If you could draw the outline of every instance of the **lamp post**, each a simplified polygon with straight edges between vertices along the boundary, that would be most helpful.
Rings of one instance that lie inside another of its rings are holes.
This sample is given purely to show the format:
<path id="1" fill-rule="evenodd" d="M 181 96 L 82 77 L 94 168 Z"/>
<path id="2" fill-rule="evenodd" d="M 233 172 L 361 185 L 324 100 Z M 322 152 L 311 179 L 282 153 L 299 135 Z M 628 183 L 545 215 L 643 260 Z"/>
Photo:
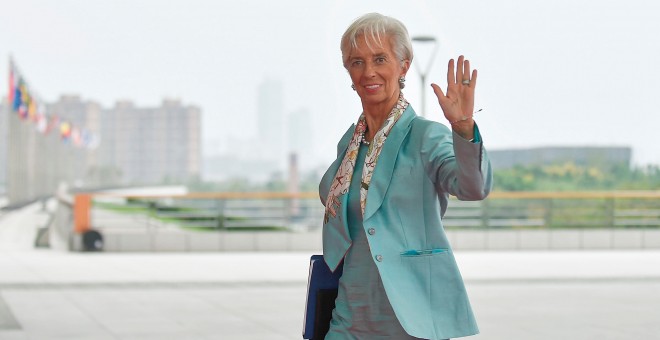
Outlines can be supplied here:
<path id="1" fill-rule="evenodd" d="M 432 44 L 432 50 L 430 59 L 429 59 L 426 67 L 423 71 L 419 62 L 415 64 L 417 70 L 420 75 L 421 81 L 421 107 L 422 107 L 421 111 L 423 118 L 426 113 L 425 109 L 426 77 L 432 66 L 438 47 L 437 39 L 433 36 L 414 36 L 411 40 L 418 43 L 423 44 Z"/>

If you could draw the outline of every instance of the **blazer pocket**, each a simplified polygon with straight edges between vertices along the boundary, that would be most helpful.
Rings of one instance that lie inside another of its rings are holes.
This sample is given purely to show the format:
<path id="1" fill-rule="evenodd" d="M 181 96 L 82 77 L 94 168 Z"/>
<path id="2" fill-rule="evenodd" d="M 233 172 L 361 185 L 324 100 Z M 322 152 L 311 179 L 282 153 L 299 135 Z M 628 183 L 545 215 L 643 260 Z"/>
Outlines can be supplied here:
<path id="1" fill-rule="evenodd" d="M 431 248 L 433 249 L 411 250 L 407 250 L 400 253 L 401 257 L 419 257 L 432 256 L 445 254 L 448 252 L 448 248 Z"/>

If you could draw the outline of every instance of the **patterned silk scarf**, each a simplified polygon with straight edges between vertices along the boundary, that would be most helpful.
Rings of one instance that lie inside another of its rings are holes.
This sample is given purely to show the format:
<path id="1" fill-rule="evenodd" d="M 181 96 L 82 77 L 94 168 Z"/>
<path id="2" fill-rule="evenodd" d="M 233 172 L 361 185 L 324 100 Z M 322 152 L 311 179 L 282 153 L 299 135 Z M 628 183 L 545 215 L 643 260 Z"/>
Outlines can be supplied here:
<path id="1" fill-rule="evenodd" d="M 324 226 L 331 217 L 335 217 L 341 206 L 340 196 L 348 192 L 353 174 L 360 144 L 367 127 L 363 112 L 359 119 L 353 135 L 341 164 L 338 169 L 330 188 L 326 202 L 324 221 Z M 390 113 L 383 126 L 376 134 L 368 149 L 362 174 L 360 190 L 360 203 L 363 216 L 365 211 L 367 194 L 370 182 L 379 156 L 385 141 L 391 130 L 403 113 L 409 104 L 405 99 L 401 93 L 398 100 Z"/>

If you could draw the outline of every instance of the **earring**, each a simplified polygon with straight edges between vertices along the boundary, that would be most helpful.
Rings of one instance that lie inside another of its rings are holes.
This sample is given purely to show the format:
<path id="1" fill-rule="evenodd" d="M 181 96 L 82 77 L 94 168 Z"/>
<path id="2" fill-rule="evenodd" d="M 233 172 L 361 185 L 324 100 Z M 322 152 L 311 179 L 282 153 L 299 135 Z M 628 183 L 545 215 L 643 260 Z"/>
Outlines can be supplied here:
<path id="1" fill-rule="evenodd" d="M 355 91 L 356 91 L 356 88 L 354 84 L 351 84 L 351 88 Z"/>
<path id="2" fill-rule="evenodd" d="M 399 79 L 399 84 L 401 89 L 403 89 L 405 86 L 405 81 L 406 81 L 405 77 L 401 76 Z"/>

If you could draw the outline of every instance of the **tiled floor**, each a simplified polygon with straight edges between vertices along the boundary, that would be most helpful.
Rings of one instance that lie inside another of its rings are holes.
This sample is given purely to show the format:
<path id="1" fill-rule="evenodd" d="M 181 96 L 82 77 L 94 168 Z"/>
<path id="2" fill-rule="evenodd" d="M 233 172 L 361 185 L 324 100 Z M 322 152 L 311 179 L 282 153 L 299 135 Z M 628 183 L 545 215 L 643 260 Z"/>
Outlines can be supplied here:
<path id="1" fill-rule="evenodd" d="M 232 285 L 220 285 L 216 287 L 198 287 L 194 284 L 181 285 L 177 288 L 164 288 L 157 285 L 136 288 L 104 285 L 100 287 L 89 285 L 82 288 L 16 288 L 0 290 L 0 297 L 6 301 L 21 328 L 0 328 L 0 339 L 300 339 L 305 285 L 292 283 L 269 286 L 264 284 Z M 633 281 L 498 283 L 471 283 L 468 287 L 482 333 L 475 339 L 549 339 L 660 339 L 660 281 L 654 280 Z"/>
<path id="2" fill-rule="evenodd" d="M 0 339 L 42 340 L 57 339 L 206 339 L 269 340 L 300 339 L 309 253 L 88 253 L 71 253 L 32 248 L 33 230 L 42 217 L 36 208 L 2 216 L 0 223 Z M 660 250 L 608 251 L 480 251 L 456 253 L 482 333 L 474 338 L 483 340 L 660 339 Z"/>

